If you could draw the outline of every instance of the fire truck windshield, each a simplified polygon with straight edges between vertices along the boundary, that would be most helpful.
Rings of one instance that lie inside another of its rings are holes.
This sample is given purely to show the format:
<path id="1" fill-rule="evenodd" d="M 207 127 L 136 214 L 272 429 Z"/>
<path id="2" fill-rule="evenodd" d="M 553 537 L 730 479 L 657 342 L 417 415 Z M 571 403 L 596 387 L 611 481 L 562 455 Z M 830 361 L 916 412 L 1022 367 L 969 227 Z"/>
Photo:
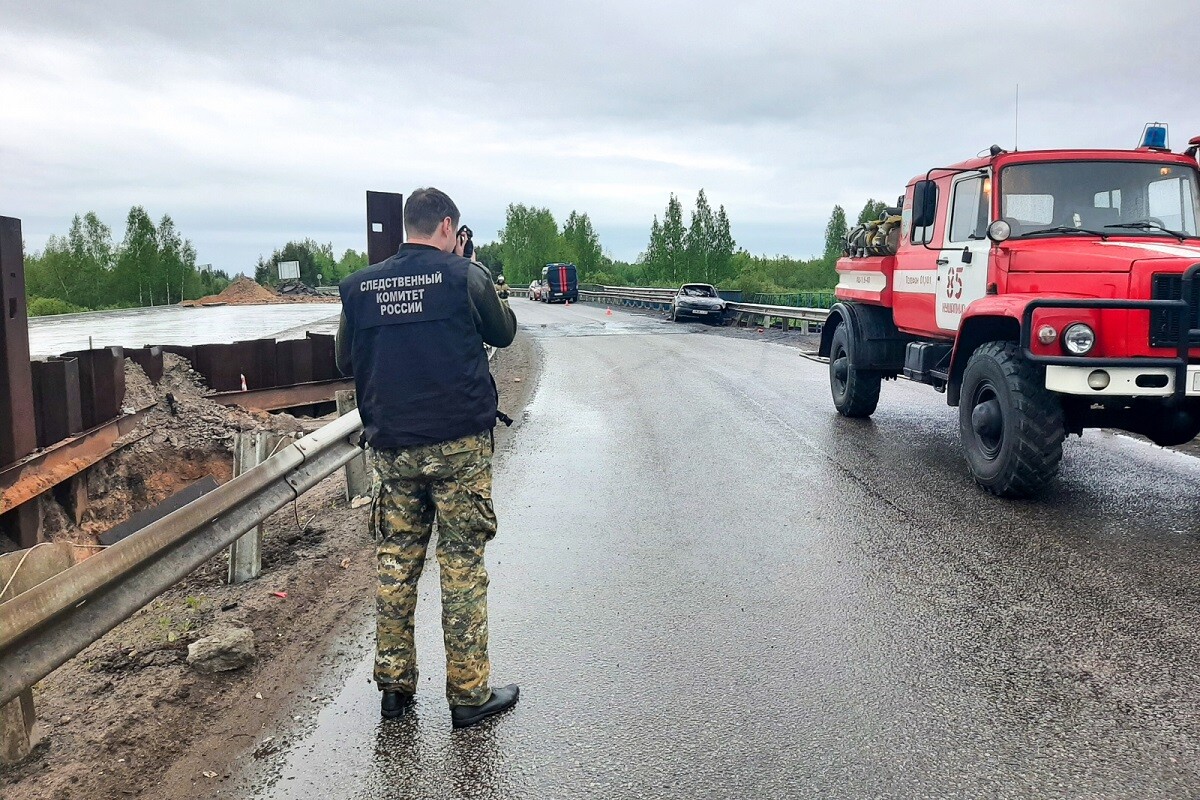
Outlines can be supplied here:
<path id="1" fill-rule="evenodd" d="M 1173 163 L 1118 161 L 1062 161 L 1016 164 L 1004 168 L 1000 173 L 1001 217 L 1012 225 L 1012 236 L 1070 234 L 1075 230 L 1111 236 L 1169 236 L 1192 239 L 1200 232 L 1200 194 L 1196 169 Z"/>

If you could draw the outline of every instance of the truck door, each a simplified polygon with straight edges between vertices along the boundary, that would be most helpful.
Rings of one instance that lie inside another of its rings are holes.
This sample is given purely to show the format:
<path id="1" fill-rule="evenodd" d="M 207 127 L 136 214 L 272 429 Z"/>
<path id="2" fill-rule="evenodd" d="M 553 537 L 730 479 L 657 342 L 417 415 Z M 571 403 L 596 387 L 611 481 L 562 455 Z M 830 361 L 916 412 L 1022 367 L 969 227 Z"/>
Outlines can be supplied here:
<path id="1" fill-rule="evenodd" d="M 955 177 L 951 185 L 950 202 L 945 237 L 937 261 L 938 274 L 935 313 L 937 325 L 940 329 L 953 332 L 958 330 L 963 314 L 970 303 L 986 295 L 991 244 L 985 233 L 989 224 L 991 179 L 989 175 L 972 172 Z"/>

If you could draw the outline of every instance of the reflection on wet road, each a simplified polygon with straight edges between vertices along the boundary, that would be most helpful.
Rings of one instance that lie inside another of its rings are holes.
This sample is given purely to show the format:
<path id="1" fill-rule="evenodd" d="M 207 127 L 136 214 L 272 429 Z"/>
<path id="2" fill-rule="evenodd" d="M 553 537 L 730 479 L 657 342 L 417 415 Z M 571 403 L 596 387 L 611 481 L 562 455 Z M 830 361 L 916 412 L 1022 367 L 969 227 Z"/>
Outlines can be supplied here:
<path id="1" fill-rule="evenodd" d="M 1194 688 L 1200 653 L 1195 624 L 1200 608 L 1200 461 L 1097 432 L 1069 442 L 1062 476 L 1043 499 L 1027 502 L 996 501 L 972 486 L 958 449 L 955 412 L 934 392 L 903 382 L 885 384 L 878 414 L 869 422 L 841 419 L 832 411 L 824 369 L 785 347 L 716 335 L 654 335 L 658 330 L 699 331 L 614 313 L 618 323 L 646 328 L 628 335 L 578 335 L 586 327 L 613 319 L 594 306 L 550 307 L 515 301 L 525 331 L 542 337 L 545 367 L 522 430 L 498 462 L 495 493 L 502 529 L 489 551 L 494 679 L 522 683 L 521 705 L 494 723 L 452 734 L 444 701 L 435 562 L 429 562 L 417 618 L 422 681 L 416 714 L 383 724 L 369 679 L 369 633 L 345 684 L 307 736 L 254 777 L 257 797 L 437 798 L 822 797 L 1184 797 L 1200 788 L 1200 696 Z"/>

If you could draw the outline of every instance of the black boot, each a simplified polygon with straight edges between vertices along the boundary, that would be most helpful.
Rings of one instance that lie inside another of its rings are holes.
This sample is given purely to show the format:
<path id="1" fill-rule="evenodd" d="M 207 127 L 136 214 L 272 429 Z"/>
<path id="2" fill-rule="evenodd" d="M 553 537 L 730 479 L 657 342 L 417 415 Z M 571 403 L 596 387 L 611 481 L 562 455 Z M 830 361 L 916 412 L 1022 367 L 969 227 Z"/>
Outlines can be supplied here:
<path id="1" fill-rule="evenodd" d="M 413 701 L 413 694 L 406 692 L 385 690 L 382 692 L 381 705 L 381 716 L 388 719 L 400 717 L 411 705 Z"/>
<path id="2" fill-rule="evenodd" d="M 463 728 L 471 726 L 508 709 L 515 705 L 519 698 L 519 687 L 515 683 L 501 688 L 493 689 L 490 699 L 482 705 L 476 706 L 459 706 L 451 708 L 452 723 L 454 728 Z"/>

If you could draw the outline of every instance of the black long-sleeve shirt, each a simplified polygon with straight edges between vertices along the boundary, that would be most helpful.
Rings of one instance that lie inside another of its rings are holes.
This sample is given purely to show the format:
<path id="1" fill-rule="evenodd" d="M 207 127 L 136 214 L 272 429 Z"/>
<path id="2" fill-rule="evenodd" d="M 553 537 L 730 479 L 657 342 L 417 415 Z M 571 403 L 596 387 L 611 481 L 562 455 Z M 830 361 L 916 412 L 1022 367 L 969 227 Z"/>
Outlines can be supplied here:
<path id="1" fill-rule="evenodd" d="M 473 261 L 468 271 L 468 297 L 475 326 L 485 343 L 500 348 L 509 346 L 515 337 L 517 324 L 515 315 L 507 303 L 500 300 L 494 287 L 490 273 L 483 265 Z M 344 311 L 340 317 L 336 341 L 336 364 L 344 376 L 351 376 L 353 372 L 351 355 L 353 331 L 349 329 Z"/>

